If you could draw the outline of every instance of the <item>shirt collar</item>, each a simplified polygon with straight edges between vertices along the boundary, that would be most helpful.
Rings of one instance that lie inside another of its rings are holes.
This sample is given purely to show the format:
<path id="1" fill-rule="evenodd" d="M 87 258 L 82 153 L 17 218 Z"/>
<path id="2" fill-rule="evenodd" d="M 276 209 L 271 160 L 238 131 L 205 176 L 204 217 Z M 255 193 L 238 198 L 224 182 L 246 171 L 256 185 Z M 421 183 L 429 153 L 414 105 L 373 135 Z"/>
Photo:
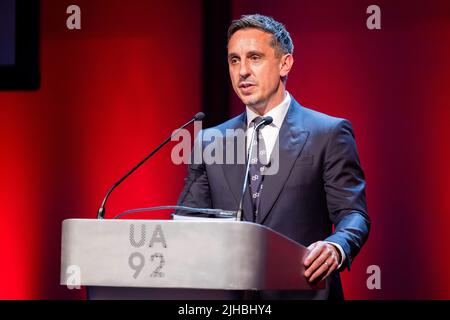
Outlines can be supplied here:
<path id="1" fill-rule="evenodd" d="M 290 94 L 286 91 L 285 97 L 283 101 L 278 105 L 265 114 L 263 115 L 266 116 L 270 116 L 274 119 L 271 125 L 277 126 L 275 127 L 280 128 L 283 122 L 289 107 L 291 100 Z M 247 126 L 250 126 L 250 124 L 253 120 L 255 118 L 259 116 L 258 114 L 253 111 L 247 106 L 246 108 L 247 122 Z"/>

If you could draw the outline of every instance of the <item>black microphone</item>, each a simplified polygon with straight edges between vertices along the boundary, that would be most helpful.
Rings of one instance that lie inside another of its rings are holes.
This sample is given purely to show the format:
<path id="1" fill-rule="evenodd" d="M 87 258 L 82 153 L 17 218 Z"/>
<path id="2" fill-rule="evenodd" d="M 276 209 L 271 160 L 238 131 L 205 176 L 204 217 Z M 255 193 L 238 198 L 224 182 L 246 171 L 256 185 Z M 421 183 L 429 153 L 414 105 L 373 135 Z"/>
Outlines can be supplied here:
<path id="1" fill-rule="evenodd" d="M 206 115 L 202 112 L 198 112 L 192 119 L 182 126 L 165 140 L 156 148 L 140 162 L 132 169 L 128 172 L 110 188 L 106 194 L 100 207 L 97 214 L 97 219 L 103 219 L 105 215 L 105 205 L 108 198 L 112 191 L 130 175 L 166 144 L 175 136 L 182 130 L 193 122 L 202 120 Z"/>
<path id="2" fill-rule="evenodd" d="M 263 117 L 263 120 L 258 124 L 256 126 L 253 131 L 250 143 L 250 147 L 248 152 L 247 161 L 247 165 L 245 173 L 244 181 L 242 189 L 242 192 L 237 212 L 236 213 L 236 218 L 237 222 L 242 220 L 243 200 L 247 186 L 248 182 L 248 178 L 250 162 L 250 156 L 252 153 L 253 146 L 254 140 L 256 135 L 255 135 L 262 126 L 271 124 L 273 122 L 273 118 L 269 116 L 266 117 Z"/>

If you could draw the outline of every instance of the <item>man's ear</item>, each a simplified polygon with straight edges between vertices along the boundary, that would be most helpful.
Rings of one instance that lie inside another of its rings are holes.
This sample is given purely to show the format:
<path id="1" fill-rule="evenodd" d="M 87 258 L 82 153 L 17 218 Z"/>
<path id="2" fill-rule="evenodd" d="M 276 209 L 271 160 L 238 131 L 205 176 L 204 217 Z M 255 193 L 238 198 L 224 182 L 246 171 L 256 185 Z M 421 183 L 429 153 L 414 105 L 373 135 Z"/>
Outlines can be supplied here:
<path id="1" fill-rule="evenodd" d="M 290 71 L 294 62 L 294 58 L 293 58 L 292 54 L 286 54 L 282 56 L 280 63 L 280 77 L 286 77 Z"/>

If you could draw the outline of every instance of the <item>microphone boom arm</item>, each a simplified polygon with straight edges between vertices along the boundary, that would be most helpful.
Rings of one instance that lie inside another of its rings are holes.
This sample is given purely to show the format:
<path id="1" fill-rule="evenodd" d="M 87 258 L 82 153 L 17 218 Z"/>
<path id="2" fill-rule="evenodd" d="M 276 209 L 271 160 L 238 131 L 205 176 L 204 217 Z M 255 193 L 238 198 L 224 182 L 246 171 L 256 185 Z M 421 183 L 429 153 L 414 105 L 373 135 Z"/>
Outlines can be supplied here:
<path id="1" fill-rule="evenodd" d="M 202 120 L 205 116 L 203 112 L 198 112 L 192 119 L 182 126 L 167 138 L 156 148 L 149 154 L 140 162 L 120 179 L 110 188 L 106 194 L 100 207 L 97 214 L 97 219 L 103 219 L 105 215 L 105 208 L 106 202 L 111 192 L 136 170 L 152 156 L 158 151 L 182 130 L 193 122 L 197 120 Z"/>

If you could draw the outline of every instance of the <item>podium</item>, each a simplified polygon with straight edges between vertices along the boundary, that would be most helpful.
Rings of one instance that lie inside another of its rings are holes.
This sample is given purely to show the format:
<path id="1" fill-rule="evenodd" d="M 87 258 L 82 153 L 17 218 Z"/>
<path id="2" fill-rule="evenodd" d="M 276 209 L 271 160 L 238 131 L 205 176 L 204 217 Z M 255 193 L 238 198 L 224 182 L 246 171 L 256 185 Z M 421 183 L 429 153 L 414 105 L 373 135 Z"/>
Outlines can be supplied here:
<path id="1" fill-rule="evenodd" d="M 62 222 L 61 273 L 60 284 L 70 286 L 88 286 L 88 299 L 226 299 L 244 299 L 250 293 L 265 290 L 316 290 L 323 289 L 323 283 L 312 287 L 303 276 L 303 261 L 307 253 L 307 249 L 294 241 L 264 226 L 248 222 L 226 221 L 216 219 L 205 221 L 175 220 L 117 220 L 69 219 Z"/>

